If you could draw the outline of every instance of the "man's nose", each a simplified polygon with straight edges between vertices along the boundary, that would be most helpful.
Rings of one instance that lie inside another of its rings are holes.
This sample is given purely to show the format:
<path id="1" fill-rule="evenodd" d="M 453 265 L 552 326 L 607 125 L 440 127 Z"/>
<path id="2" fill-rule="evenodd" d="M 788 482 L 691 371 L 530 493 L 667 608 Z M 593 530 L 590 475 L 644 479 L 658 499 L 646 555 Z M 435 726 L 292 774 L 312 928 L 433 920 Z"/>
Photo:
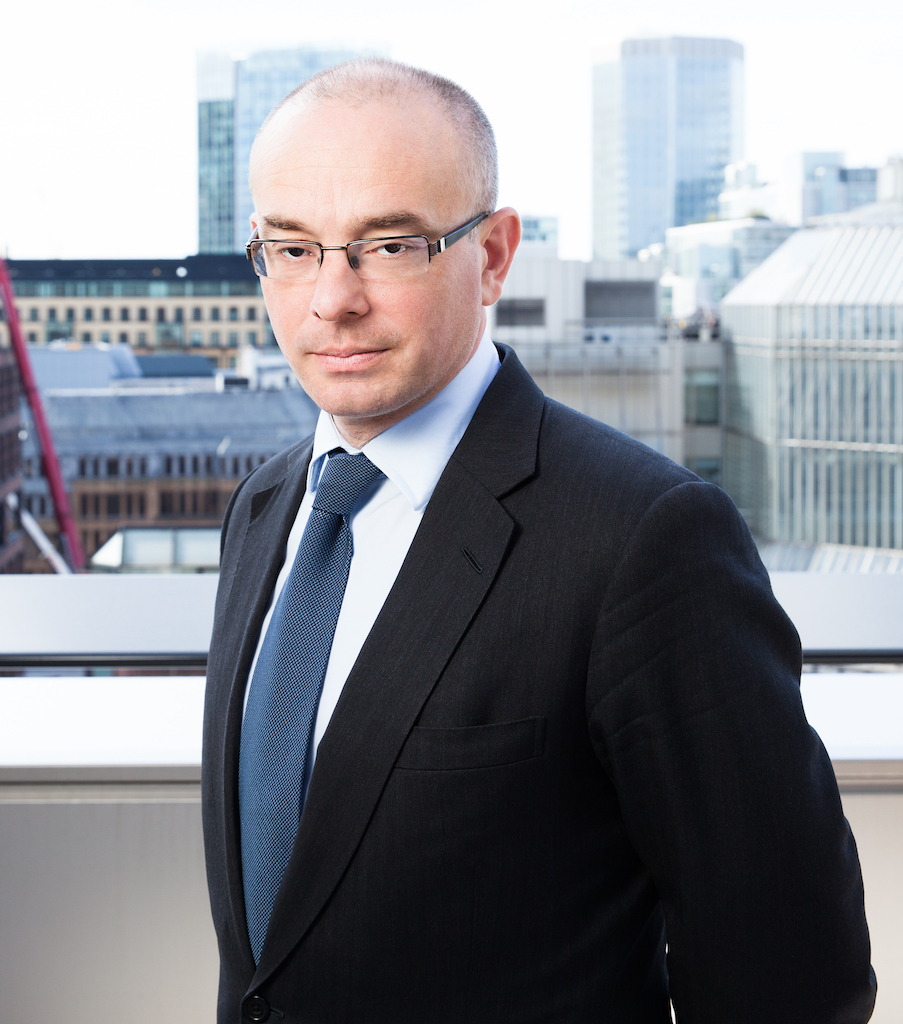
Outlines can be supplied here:
<path id="1" fill-rule="evenodd" d="M 313 315 L 326 321 L 337 321 L 348 315 L 364 315 L 369 308 L 363 283 L 350 265 L 347 256 L 347 250 L 337 249 L 324 250 L 322 263 L 319 269 L 311 305 L 311 311 Z"/>

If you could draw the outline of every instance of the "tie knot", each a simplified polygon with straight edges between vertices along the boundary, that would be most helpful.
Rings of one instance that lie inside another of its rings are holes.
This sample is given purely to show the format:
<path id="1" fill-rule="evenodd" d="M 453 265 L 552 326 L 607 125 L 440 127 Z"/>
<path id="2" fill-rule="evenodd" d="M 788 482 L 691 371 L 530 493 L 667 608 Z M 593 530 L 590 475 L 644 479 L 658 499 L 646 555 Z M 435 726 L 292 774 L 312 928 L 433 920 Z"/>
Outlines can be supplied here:
<path id="1" fill-rule="evenodd" d="M 342 450 L 334 454 L 330 454 L 320 476 L 313 504 L 314 508 L 340 515 L 347 516 L 354 508 L 364 493 L 384 474 L 361 453 L 352 455 Z"/>

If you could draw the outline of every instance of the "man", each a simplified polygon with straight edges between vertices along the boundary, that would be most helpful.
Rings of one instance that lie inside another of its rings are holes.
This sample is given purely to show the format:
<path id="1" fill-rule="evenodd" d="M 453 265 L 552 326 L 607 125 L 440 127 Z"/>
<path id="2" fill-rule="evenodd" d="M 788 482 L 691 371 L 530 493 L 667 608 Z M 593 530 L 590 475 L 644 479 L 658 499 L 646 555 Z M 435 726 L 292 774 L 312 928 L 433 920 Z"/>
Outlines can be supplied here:
<path id="1" fill-rule="evenodd" d="M 774 599 L 748 532 L 724 493 L 625 436 L 543 398 L 511 351 L 490 345 L 484 307 L 497 301 L 520 234 L 515 211 L 496 208 L 492 131 L 474 100 L 451 83 L 388 61 L 366 60 L 318 75 L 280 105 L 261 130 L 251 158 L 254 234 L 249 246 L 278 342 L 304 387 L 323 410 L 315 435 L 260 467 L 241 484 L 227 513 L 205 715 L 204 818 L 212 908 L 221 951 L 220 1022 L 275 1020 L 308 1024 L 667 1023 L 672 999 L 680 1024 L 856 1024 L 867 1021 L 875 998 L 858 863 L 829 762 L 800 708 L 798 637 Z"/>

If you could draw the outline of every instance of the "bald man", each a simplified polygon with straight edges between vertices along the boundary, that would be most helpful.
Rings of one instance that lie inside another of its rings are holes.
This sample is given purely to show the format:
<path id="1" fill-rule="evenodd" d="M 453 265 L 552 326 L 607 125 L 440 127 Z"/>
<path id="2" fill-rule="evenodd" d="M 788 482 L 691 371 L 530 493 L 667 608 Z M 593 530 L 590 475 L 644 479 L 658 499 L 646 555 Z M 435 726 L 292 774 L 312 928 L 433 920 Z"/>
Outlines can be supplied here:
<path id="1" fill-rule="evenodd" d="M 724 493 L 631 439 L 544 398 L 509 349 L 491 344 L 484 309 L 498 299 L 520 235 L 517 214 L 496 207 L 496 159 L 491 128 L 475 100 L 451 82 L 393 62 L 365 59 L 314 76 L 275 109 L 255 142 L 250 171 L 255 207 L 249 248 L 278 342 L 302 385 L 322 409 L 316 431 L 244 479 L 227 511 L 205 715 L 203 805 L 210 893 L 222 964 L 218 1020 L 326 1024 L 668 1024 L 671 1000 L 681 1024 L 865 1024 L 875 999 L 859 867 L 828 758 L 801 710 L 799 638 L 776 602 L 744 523 Z"/>

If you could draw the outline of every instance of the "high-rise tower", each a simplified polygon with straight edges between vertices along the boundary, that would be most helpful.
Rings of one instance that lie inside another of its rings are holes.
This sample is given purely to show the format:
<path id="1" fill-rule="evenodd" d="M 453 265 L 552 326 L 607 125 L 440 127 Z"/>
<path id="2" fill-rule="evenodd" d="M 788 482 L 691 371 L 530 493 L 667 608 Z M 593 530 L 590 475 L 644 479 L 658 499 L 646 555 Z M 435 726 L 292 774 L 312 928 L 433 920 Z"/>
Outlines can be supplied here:
<path id="1" fill-rule="evenodd" d="M 249 235 L 249 218 L 253 208 L 247 176 L 248 161 L 254 137 L 266 116 L 279 100 L 316 73 L 334 65 L 366 54 L 354 51 L 301 48 L 289 50 L 263 51 L 240 57 L 218 54 L 198 55 L 199 197 L 199 253 L 241 252 Z"/>
<path id="2" fill-rule="evenodd" d="M 664 242 L 666 228 L 717 218 L 725 166 L 743 157 L 743 46 L 730 40 L 674 37 L 623 41 L 619 59 L 594 67 L 593 245 L 595 258 L 613 259 L 634 254 L 654 243 Z"/>

